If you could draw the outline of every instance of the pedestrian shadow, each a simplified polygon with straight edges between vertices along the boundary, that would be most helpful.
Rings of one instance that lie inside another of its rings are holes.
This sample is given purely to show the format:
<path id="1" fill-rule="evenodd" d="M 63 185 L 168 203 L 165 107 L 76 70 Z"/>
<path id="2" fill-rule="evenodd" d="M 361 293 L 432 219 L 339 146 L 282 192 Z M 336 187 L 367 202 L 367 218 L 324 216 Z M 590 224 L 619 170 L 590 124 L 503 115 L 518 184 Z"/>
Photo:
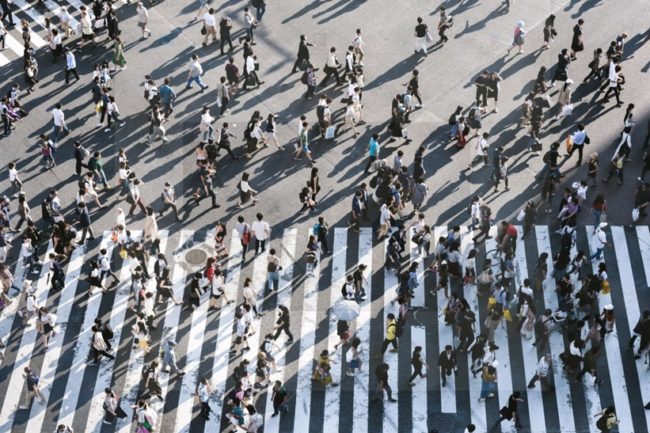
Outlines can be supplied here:
<path id="1" fill-rule="evenodd" d="M 366 0 L 342 0 L 333 6 L 322 12 L 320 12 L 312 16 L 313 19 L 328 12 L 334 11 L 330 16 L 325 18 L 318 21 L 317 24 L 325 24 L 336 18 L 338 18 L 343 15 L 351 12 L 360 7 Z M 335 11 L 333 10 L 340 6 L 344 6 Z"/>
<path id="2" fill-rule="evenodd" d="M 499 74 L 505 79 L 517 72 L 535 63 L 540 54 L 544 51 L 540 48 L 520 58 L 506 69 Z"/>
<path id="3" fill-rule="evenodd" d="M 575 19 L 579 18 L 582 14 L 589 10 L 602 5 L 602 0 L 587 0 L 583 1 L 580 7 L 576 12 L 571 15 L 572 18 Z"/>
<path id="4" fill-rule="evenodd" d="M 411 72 L 417 65 L 420 61 L 422 55 L 418 54 L 412 54 L 400 61 L 378 76 L 364 87 L 364 91 L 368 91 L 378 87 L 386 83 L 399 79 L 405 79 L 405 74 Z"/>
<path id="5" fill-rule="evenodd" d="M 634 53 L 644 45 L 650 38 L 650 28 L 644 33 L 638 33 L 632 37 L 625 43 L 623 57 L 622 55 L 622 60 L 634 58 Z"/>
<path id="6" fill-rule="evenodd" d="M 480 20 L 473 24 L 469 26 L 469 21 L 466 21 L 465 27 L 459 34 L 458 32 L 454 37 L 456 40 L 467 34 L 471 33 L 476 32 L 486 27 L 487 23 L 494 19 L 498 18 L 499 16 L 504 15 L 508 13 L 507 7 L 505 3 L 501 3 L 498 7 L 487 15 L 484 19 Z"/>

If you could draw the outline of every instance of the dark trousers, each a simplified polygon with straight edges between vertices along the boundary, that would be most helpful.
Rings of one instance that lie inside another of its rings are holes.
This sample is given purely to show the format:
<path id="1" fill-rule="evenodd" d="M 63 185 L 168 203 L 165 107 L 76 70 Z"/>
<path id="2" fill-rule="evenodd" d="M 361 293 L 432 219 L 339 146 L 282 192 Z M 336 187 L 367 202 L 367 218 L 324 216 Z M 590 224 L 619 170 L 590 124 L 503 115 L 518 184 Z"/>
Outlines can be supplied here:
<path id="1" fill-rule="evenodd" d="M 536 373 L 531 379 L 528 384 L 528 387 L 533 387 L 536 383 L 539 380 L 542 386 L 542 390 L 549 389 L 551 388 L 551 384 L 547 376 L 545 377 L 540 376 Z"/>
<path id="2" fill-rule="evenodd" d="M 622 104 L 621 100 L 620 99 L 620 91 L 617 85 L 614 87 L 609 87 L 606 92 L 604 96 L 604 100 L 608 100 L 609 98 L 610 92 L 611 94 L 612 90 L 616 98 L 617 104 Z"/>
<path id="3" fill-rule="evenodd" d="M 72 74 L 75 76 L 76 80 L 79 80 L 80 78 L 76 68 L 71 68 L 73 69 L 66 69 L 65 78 L 66 84 L 70 83 L 69 82 L 69 75 Z"/>
<path id="4" fill-rule="evenodd" d="M 408 382 L 410 383 L 418 376 L 420 376 L 422 378 L 424 378 L 425 377 L 423 373 L 422 372 L 422 368 L 423 368 L 422 364 L 418 364 L 420 365 L 414 365 L 413 368 L 414 369 L 413 373 L 409 378 Z"/>
<path id="5" fill-rule="evenodd" d="M 290 331 L 289 326 L 285 324 L 276 330 L 275 334 L 273 337 L 274 341 L 278 338 L 283 330 L 291 342 L 294 340 L 292 333 Z"/>
<path id="6" fill-rule="evenodd" d="M 201 402 L 201 416 L 206 420 L 210 419 L 209 418 L 209 414 L 211 411 L 208 402 Z"/>
<path id="7" fill-rule="evenodd" d="M 369 171 L 373 163 L 377 161 L 378 157 L 379 156 L 370 156 L 367 163 L 365 168 L 364 171 L 367 172 Z"/>
<path id="8" fill-rule="evenodd" d="M 82 233 L 80 242 L 83 243 L 85 242 L 87 234 L 89 234 L 91 239 L 92 237 L 94 240 L 94 234 L 92 230 L 91 226 L 86 226 L 82 228 Z"/>
<path id="9" fill-rule="evenodd" d="M 387 383 L 383 383 L 383 385 L 379 384 L 375 395 L 374 400 L 377 400 L 383 397 L 383 391 L 385 390 L 390 401 L 392 398 L 392 390 L 389 384 Z"/>
<path id="10" fill-rule="evenodd" d="M 327 240 L 328 239 L 324 236 L 319 236 L 318 239 L 324 252 L 329 252 L 329 248 Z"/>
<path id="11" fill-rule="evenodd" d="M 138 200 L 133 202 L 130 207 L 128 214 L 129 216 L 132 215 L 135 210 L 138 205 L 142 211 L 142 212 L 146 214 L 146 209 L 143 203 L 141 198 L 138 198 Z"/>
<path id="12" fill-rule="evenodd" d="M 95 363 L 99 362 L 100 355 L 106 356 L 108 358 L 114 360 L 115 358 L 114 356 L 103 350 L 98 350 L 94 348 L 92 348 L 93 354 L 93 358 Z"/>
<path id="13" fill-rule="evenodd" d="M 382 344 L 382 351 L 381 349 L 382 354 L 384 354 L 390 343 L 396 351 L 398 349 L 397 338 L 393 339 L 394 340 L 384 339 L 384 340 Z"/>
<path id="14" fill-rule="evenodd" d="M 228 108 L 228 104 L 229 100 L 227 97 L 223 97 L 222 96 L 221 101 L 220 115 L 221 115 L 222 117 Z"/>
<path id="15" fill-rule="evenodd" d="M 569 157 L 573 155 L 573 154 L 577 149 L 578 153 L 578 160 L 577 165 L 581 165 L 582 161 L 584 145 L 573 145 L 570 152 L 569 153 Z"/>
<path id="16" fill-rule="evenodd" d="M 302 63 L 306 61 L 307 61 L 308 63 L 309 59 L 308 57 L 297 57 L 292 69 L 292 73 L 296 71 Z"/>
<path id="17" fill-rule="evenodd" d="M 229 50 L 232 51 L 233 49 L 232 41 L 231 40 L 231 36 L 229 35 L 226 37 L 225 38 L 222 34 L 221 36 L 220 49 L 222 56 L 224 53 L 224 51 L 223 50 L 225 42 L 228 42 L 229 46 Z"/>
<path id="18" fill-rule="evenodd" d="M 285 413 L 288 409 L 286 404 L 283 404 L 283 399 L 274 399 L 273 402 L 274 413 L 272 414 L 276 415 L 281 411 L 285 411 Z"/>
<path id="19" fill-rule="evenodd" d="M 245 256 L 248 249 L 248 244 L 245 244 L 240 240 L 242 247 L 242 262 L 245 260 Z"/>
<path id="20" fill-rule="evenodd" d="M 255 254 L 257 255 L 260 251 L 261 249 L 262 253 L 265 249 L 265 246 L 266 240 L 261 240 L 255 239 Z"/>
<path id="21" fill-rule="evenodd" d="M 176 217 L 177 218 L 179 217 L 178 213 L 178 209 L 175 203 L 163 203 L 163 208 L 162 208 L 159 213 L 161 217 L 165 211 L 166 212 L 170 207 L 173 210 Z"/>
<path id="22" fill-rule="evenodd" d="M 321 86 L 325 86 L 326 84 L 329 80 L 331 76 L 335 76 L 337 85 L 341 85 L 341 81 L 339 73 L 338 68 L 327 67 L 323 68 L 326 75 L 321 82 Z"/>
<path id="23" fill-rule="evenodd" d="M 454 371 L 452 367 L 441 367 L 441 374 L 442 386 L 444 387 L 446 384 L 446 378 L 447 376 L 451 376 L 452 372 Z"/>
<path id="24" fill-rule="evenodd" d="M 117 276 L 109 269 L 110 270 L 104 270 L 100 271 L 100 282 L 103 282 L 104 280 L 107 276 L 111 276 L 113 278 L 114 282 L 119 283 L 119 280 Z"/>
<path id="25" fill-rule="evenodd" d="M 236 159 L 237 159 L 237 157 L 233 152 L 229 144 L 223 144 L 219 143 L 218 145 L 218 149 L 225 149 L 228 154 L 233 160 Z"/>

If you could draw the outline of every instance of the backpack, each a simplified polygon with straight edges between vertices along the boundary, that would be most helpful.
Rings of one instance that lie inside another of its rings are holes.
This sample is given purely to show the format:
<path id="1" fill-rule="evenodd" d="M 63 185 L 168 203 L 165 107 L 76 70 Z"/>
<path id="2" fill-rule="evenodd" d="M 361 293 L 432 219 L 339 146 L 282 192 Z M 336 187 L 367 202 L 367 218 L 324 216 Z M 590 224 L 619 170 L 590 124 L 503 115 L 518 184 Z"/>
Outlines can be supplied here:
<path id="1" fill-rule="evenodd" d="M 301 83 L 306 85 L 307 83 L 308 85 L 308 76 L 306 71 L 302 73 L 301 79 Z"/>
<path id="2" fill-rule="evenodd" d="M 321 105 L 319 105 L 316 107 L 316 111 L 317 117 L 319 122 L 323 122 L 324 118 L 325 111 L 325 107 Z"/>
<path id="3" fill-rule="evenodd" d="M 217 154 L 218 149 L 216 144 L 213 142 L 214 143 L 210 143 L 206 146 L 207 156 L 209 160 L 216 160 L 218 155 Z"/>
<path id="4" fill-rule="evenodd" d="M 550 150 L 546 152 L 543 157 L 543 161 L 544 163 L 548 163 L 550 160 L 550 156 L 551 152 Z"/>
<path id="5" fill-rule="evenodd" d="M 456 113 L 453 113 L 450 117 L 448 121 L 449 125 L 453 125 L 457 123 L 456 117 Z"/>

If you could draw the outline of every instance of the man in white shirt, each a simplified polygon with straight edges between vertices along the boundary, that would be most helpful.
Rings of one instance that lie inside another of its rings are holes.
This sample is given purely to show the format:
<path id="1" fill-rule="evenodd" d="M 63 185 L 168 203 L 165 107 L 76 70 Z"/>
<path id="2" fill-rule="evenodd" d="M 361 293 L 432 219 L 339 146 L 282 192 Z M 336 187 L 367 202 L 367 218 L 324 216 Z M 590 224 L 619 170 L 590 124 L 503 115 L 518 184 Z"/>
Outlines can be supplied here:
<path id="1" fill-rule="evenodd" d="M 364 43 L 362 37 L 362 33 L 361 29 L 356 29 L 356 36 L 354 39 L 352 44 L 354 48 L 354 54 L 358 65 L 363 66 L 363 62 L 362 62 L 364 54 Z"/>
<path id="2" fill-rule="evenodd" d="M 336 78 L 337 85 L 340 86 L 342 83 L 338 70 L 339 63 L 336 57 L 336 48 L 332 47 L 325 66 L 324 71 L 326 74 L 321 83 L 321 87 L 324 87 L 327 83 L 332 75 Z"/>
<path id="3" fill-rule="evenodd" d="M 143 202 L 141 194 L 139 190 L 139 185 L 143 184 L 139 179 L 135 179 L 130 186 L 130 192 L 131 206 L 129 211 L 128 216 L 133 216 L 133 212 L 135 211 L 136 206 L 139 206 L 142 211 L 145 215 L 147 214 L 145 206 Z"/>
<path id="4" fill-rule="evenodd" d="M 263 214 L 257 212 L 256 218 L 258 220 L 252 223 L 251 230 L 255 238 L 255 254 L 257 255 L 260 251 L 261 246 L 261 251 L 265 251 L 265 244 L 270 235 L 270 227 L 268 223 L 263 220 Z"/>
<path id="5" fill-rule="evenodd" d="M 253 53 L 245 58 L 245 70 L 244 68 L 245 76 L 244 84 L 242 89 L 246 91 L 247 86 L 252 84 L 256 84 L 258 86 L 264 84 L 264 82 L 259 80 L 259 78 L 256 72 L 257 57 Z"/>
<path id="6" fill-rule="evenodd" d="M 52 111 L 52 115 L 54 126 L 53 132 L 50 138 L 56 146 L 59 134 L 59 133 L 64 131 L 69 134 L 69 129 L 65 122 L 65 116 L 61 108 L 62 108 L 61 104 L 57 103 L 55 107 Z"/>
<path id="7" fill-rule="evenodd" d="M 214 16 L 215 11 L 211 7 L 203 16 L 203 24 L 206 32 L 204 37 L 203 46 L 207 47 L 209 38 L 212 37 L 212 43 L 216 42 L 217 38 L 217 31 L 216 20 Z"/>
<path id="8" fill-rule="evenodd" d="M 202 67 L 199 61 L 198 55 L 194 54 L 193 53 L 189 66 L 188 78 L 185 89 L 190 89 L 191 85 L 194 81 L 201 87 L 202 91 L 209 87 L 205 84 L 204 84 L 201 78 L 203 71 Z"/>
<path id="9" fill-rule="evenodd" d="M 73 74 L 78 82 L 80 78 L 76 68 L 76 59 L 74 55 L 67 46 L 64 50 L 66 58 L 66 68 L 65 79 L 66 85 L 69 84 L 69 74 Z"/>
<path id="10" fill-rule="evenodd" d="M 606 234 L 604 230 L 607 225 L 608 224 L 603 222 L 599 224 L 598 228 L 595 231 L 594 236 L 592 242 L 593 247 L 595 251 L 590 257 L 590 261 L 600 260 L 602 256 L 602 252 L 605 246 L 608 244 Z"/>
<path id="11" fill-rule="evenodd" d="M 104 247 L 100 252 L 98 259 L 98 263 L 100 272 L 99 280 L 102 285 L 105 278 L 110 275 L 113 279 L 113 285 L 115 286 L 119 283 L 119 279 L 117 277 L 112 271 L 110 265 L 110 259 L 108 255 L 107 251 Z"/>
<path id="12" fill-rule="evenodd" d="M 257 24 L 257 22 L 254 17 L 252 13 L 248 7 L 244 7 L 244 19 L 247 25 L 246 30 L 246 36 L 250 39 L 251 45 L 255 45 L 254 38 L 254 30 Z"/>
<path id="13" fill-rule="evenodd" d="M 572 140 L 573 144 L 571 148 L 571 151 L 567 154 L 567 158 L 571 156 L 577 149 L 578 153 L 578 161 L 575 166 L 580 166 L 582 162 L 583 153 L 584 145 L 589 143 L 589 140 L 583 124 L 578 124 L 578 130 L 572 134 Z"/>
<path id="14" fill-rule="evenodd" d="M 391 226 L 390 220 L 394 217 L 389 208 L 393 203 L 393 198 L 389 197 L 386 202 L 381 206 L 380 211 L 380 225 L 378 233 L 377 239 L 380 240 L 389 233 Z"/>
<path id="15" fill-rule="evenodd" d="M 138 27 L 140 27 L 142 32 L 142 38 L 144 39 L 147 35 L 151 36 L 151 31 L 147 28 L 147 24 L 149 20 L 148 10 L 144 7 L 142 2 L 137 2 L 137 9 Z"/>
<path id="16" fill-rule="evenodd" d="M 534 388 L 537 380 L 541 381 L 543 390 L 547 390 L 551 388 L 551 385 L 548 379 L 548 375 L 550 371 L 551 367 L 551 355 L 547 353 L 547 354 L 540 358 L 537 366 L 535 375 L 531 379 L 528 384 L 528 388 Z"/>

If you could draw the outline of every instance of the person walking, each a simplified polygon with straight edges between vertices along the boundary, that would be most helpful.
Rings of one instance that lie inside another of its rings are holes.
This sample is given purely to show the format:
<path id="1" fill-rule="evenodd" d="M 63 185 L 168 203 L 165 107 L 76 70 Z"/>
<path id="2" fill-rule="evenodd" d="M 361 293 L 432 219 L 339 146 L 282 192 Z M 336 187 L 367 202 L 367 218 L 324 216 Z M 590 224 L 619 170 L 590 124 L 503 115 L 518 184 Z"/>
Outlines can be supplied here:
<path id="1" fill-rule="evenodd" d="M 557 32 L 554 27 L 555 23 L 555 15 L 551 14 L 546 19 L 544 25 L 543 33 L 544 45 L 542 46 L 542 50 L 548 49 L 551 41 L 557 36 Z"/>
<path id="2" fill-rule="evenodd" d="M 518 51 L 517 54 L 521 54 L 523 51 L 523 46 L 525 42 L 525 33 L 524 25 L 525 25 L 523 21 L 518 21 L 514 31 L 513 41 L 511 47 L 506 51 L 508 55 L 514 47 L 518 47 Z"/>
<path id="3" fill-rule="evenodd" d="M 57 145 L 59 134 L 63 132 L 69 135 L 70 130 L 66 124 L 65 119 L 65 115 L 62 110 L 62 105 L 58 102 L 52 110 L 53 126 L 54 126 L 52 134 L 50 135 L 50 139 L 55 146 Z"/>
<path id="4" fill-rule="evenodd" d="M 603 410 L 603 411 L 596 415 L 597 419 L 596 426 L 601 433 L 608 433 L 618 425 L 620 421 L 618 419 L 616 415 L 615 409 L 613 406 L 609 406 Z"/>
<path id="5" fill-rule="evenodd" d="M 329 80 L 333 75 L 336 80 L 336 85 L 339 86 L 343 84 L 338 71 L 340 64 L 336 56 L 336 47 L 331 47 L 324 69 L 325 75 L 323 79 L 320 84 L 321 87 L 325 87 Z"/>
<path id="6" fill-rule="evenodd" d="M 584 19 L 579 19 L 577 23 L 573 28 L 573 33 L 571 47 L 571 52 L 570 56 L 572 61 L 574 61 L 577 59 L 576 54 L 584 50 L 584 45 L 582 37 L 583 33 L 582 27 L 584 23 Z"/>
<path id="7" fill-rule="evenodd" d="M 371 166 L 378 160 L 380 151 L 379 134 L 375 133 L 371 138 L 369 142 L 369 152 L 368 150 L 369 159 L 364 170 L 364 174 L 369 174 Z"/>
<path id="8" fill-rule="evenodd" d="M 528 388 L 534 388 L 535 384 L 538 380 L 541 382 L 543 391 L 554 391 L 552 385 L 549 379 L 549 374 L 552 370 L 552 358 L 550 353 L 548 353 L 542 357 L 541 357 L 537 365 L 535 375 L 531 379 L 528 384 Z"/>
<path id="9" fill-rule="evenodd" d="M 40 403 L 45 404 L 47 401 L 42 392 L 40 391 L 39 386 L 40 379 L 30 367 L 25 367 L 23 376 L 27 387 L 27 392 L 23 401 L 19 406 L 19 409 L 29 409 L 33 397 L 37 397 Z"/>
<path id="10" fill-rule="evenodd" d="M 603 222 L 598 225 L 593 234 L 592 244 L 595 251 L 590 257 L 590 261 L 600 261 L 602 256 L 602 252 L 605 246 L 609 244 L 607 240 L 606 234 L 604 230 L 607 225 L 607 222 Z"/>
<path id="11" fill-rule="evenodd" d="M 275 333 L 273 337 L 274 342 L 280 335 L 284 331 L 288 338 L 286 344 L 289 345 L 293 343 L 294 339 L 292 334 L 290 330 L 290 314 L 288 308 L 283 305 L 279 305 L 279 315 L 274 328 Z"/>
<path id="12" fill-rule="evenodd" d="M 225 16 L 220 20 L 219 25 L 220 49 L 221 55 L 225 55 L 223 49 L 226 42 L 228 43 L 229 47 L 229 51 L 233 51 L 233 46 L 231 38 L 232 21 L 229 17 Z"/>
<path id="13" fill-rule="evenodd" d="M 129 217 L 133 216 L 133 213 L 138 205 L 146 216 L 146 207 L 143 201 L 142 196 L 140 192 L 140 185 L 142 185 L 142 181 L 136 177 L 129 187 L 130 201 L 131 205 L 128 214 Z"/>
<path id="14" fill-rule="evenodd" d="M 200 403 L 200 413 L 204 420 L 207 421 L 210 419 L 209 416 L 211 409 L 209 405 L 209 401 L 210 397 L 213 392 L 212 388 L 207 378 L 203 377 L 200 382 L 197 388 L 196 395 Z"/>
<path id="15" fill-rule="evenodd" d="M 270 416 L 274 417 L 277 416 L 280 412 L 287 413 L 288 409 L 289 394 L 286 388 L 280 380 L 276 380 L 273 385 L 271 398 L 273 405 L 273 414 Z"/>
<path id="16" fill-rule="evenodd" d="M 115 37 L 114 39 L 113 62 L 119 71 L 127 70 L 125 69 L 127 68 L 126 63 L 127 63 L 124 54 L 124 47 L 123 43 L 119 37 Z"/>
<path id="17" fill-rule="evenodd" d="M 263 252 L 265 251 L 265 245 L 270 235 L 270 227 L 267 221 L 263 221 L 263 213 L 257 213 L 256 218 L 258 219 L 251 225 L 251 229 L 255 238 L 255 255 L 259 254 L 260 251 Z"/>
<path id="18" fill-rule="evenodd" d="M 578 126 L 578 130 L 576 131 L 570 136 L 572 144 L 571 148 L 566 155 L 565 155 L 567 159 L 571 157 L 576 150 L 578 151 L 578 160 L 575 166 L 580 166 L 582 162 L 583 153 L 584 145 L 590 143 L 590 139 L 585 131 L 585 127 L 581 122 Z"/>
<path id="19" fill-rule="evenodd" d="M 76 81 L 81 80 L 77 71 L 76 59 L 74 53 L 67 46 L 64 50 L 66 59 L 65 82 L 67 86 L 69 83 L 69 77 L 71 73 L 75 77 Z"/>
<path id="20" fill-rule="evenodd" d="M 518 407 L 518 403 L 524 401 L 519 391 L 514 391 L 510 396 L 506 405 L 500 409 L 500 416 L 492 427 L 490 432 L 494 432 L 498 427 L 502 421 L 506 419 L 510 421 L 514 420 L 515 426 L 518 429 L 523 428 L 520 421 L 518 412 L 517 411 Z"/>
<path id="21" fill-rule="evenodd" d="M 422 52 L 426 58 L 428 54 L 427 41 L 430 37 L 428 27 L 423 21 L 422 17 L 417 17 L 417 24 L 415 27 L 414 34 L 416 39 L 414 52 L 416 55 L 420 52 Z"/>
<path id="22" fill-rule="evenodd" d="M 203 46 L 206 47 L 208 46 L 208 41 L 211 36 L 212 39 L 212 43 L 215 43 L 217 39 L 217 26 L 216 19 L 214 15 L 216 11 L 211 7 L 203 16 L 203 27 L 201 31 L 204 35 Z"/>
<path id="23" fill-rule="evenodd" d="M 409 378 L 407 383 L 410 387 L 415 385 L 414 380 L 418 376 L 423 379 L 427 377 L 427 373 L 423 373 L 423 368 L 427 368 L 427 365 L 423 358 L 422 354 L 422 350 L 423 350 L 421 346 L 416 346 L 413 351 L 411 359 L 411 364 L 413 368 L 413 373 Z"/>
<path id="24" fill-rule="evenodd" d="M 393 353 L 398 353 L 398 326 L 395 315 L 393 313 L 389 313 L 386 318 L 386 331 L 384 340 L 382 344 L 381 353 L 382 357 L 385 353 L 385 352 L 390 344 L 393 348 L 389 351 Z"/>
<path id="25" fill-rule="evenodd" d="M 193 54 L 190 61 L 188 74 L 187 81 L 185 89 L 187 90 L 191 89 L 192 82 L 196 82 L 200 86 L 202 91 L 203 91 L 209 87 L 202 81 L 203 69 L 199 61 L 199 58 L 197 54 Z"/>
<path id="26" fill-rule="evenodd" d="M 446 345 L 445 350 L 440 353 L 438 361 L 439 366 L 441 371 L 442 387 L 446 387 L 446 380 L 447 376 L 451 376 L 453 370 L 455 376 L 458 371 L 456 355 L 451 345 Z"/>
<path id="27" fill-rule="evenodd" d="M 120 406 L 120 400 L 119 396 L 114 393 L 110 388 L 105 388 L 104 392 L 105 392 L 104 402 L 103 404 L 104 414 L 103 423 L 109 425 L 114 424 L 118 418 L 122 419 L 127 418 L 127 414 L 124 411 Z"/>
<path id="28" fill-rule="evenodd" d="M 299 69 L 304 70 L 309 62 L 310 58 L 309 48 L 315 45 L 309 42 L 308 42 L 304 34 L 300 36 L 299 47 L 298 49 L 297 58 L 293 66 L 291 73 L 295 73 Z"/>
<path id="29" fill-rule="evenodd" d="M 385 363 L 380 363 L 375 370 L 375 374 L 377 382 L 377 388 L 373 400 L 383 399 L 383 393 L 385 389 L 388 397 L 389 402 L 397 402 L 397 400 L 393 398 L 392 394 L 392 390 L 388 382 L 388 377 L 389 365 Z"/>
<path id="30" fill-rule="evenodd" d="M 141 29 L 142 33 L 141 39 L 145 39 L 147 37 L 151 36 L 151 31 L 147 27 L 149 20 L 149 14 L 147 9 L 146 9 L 141 1 L 139 1 L 136 8 L 137 14 L 137 26 Z"/>
<path id="31" fill-rule="evenodd" d="M 88 240 L 91 241 L 95 239 L 93 231 L 91 225 L 91 219 L 85 202 L 80 202 L 77 206 L 78 220 L 79 218 L 79 224 L 82 229 L 82 233 L 80 241 L 80 245 L 85 243 L 87 234 L 89 234 Z"/>
<path id="32" fill-rule="evenodd" d="M 115 356 L 111 355 L 108 351 L 108 346 L 101 332 L 100 328 L 95 325 L 93 325 L 91 329 L 92 335 L 92 341 L 91 346 L 93 357 L 93 361 L 88 364 L 90 365 L 94 365 L 98 364 L 100 360 L 100 356 L 102 355 L 112 360 L 115 360 Z"/>

